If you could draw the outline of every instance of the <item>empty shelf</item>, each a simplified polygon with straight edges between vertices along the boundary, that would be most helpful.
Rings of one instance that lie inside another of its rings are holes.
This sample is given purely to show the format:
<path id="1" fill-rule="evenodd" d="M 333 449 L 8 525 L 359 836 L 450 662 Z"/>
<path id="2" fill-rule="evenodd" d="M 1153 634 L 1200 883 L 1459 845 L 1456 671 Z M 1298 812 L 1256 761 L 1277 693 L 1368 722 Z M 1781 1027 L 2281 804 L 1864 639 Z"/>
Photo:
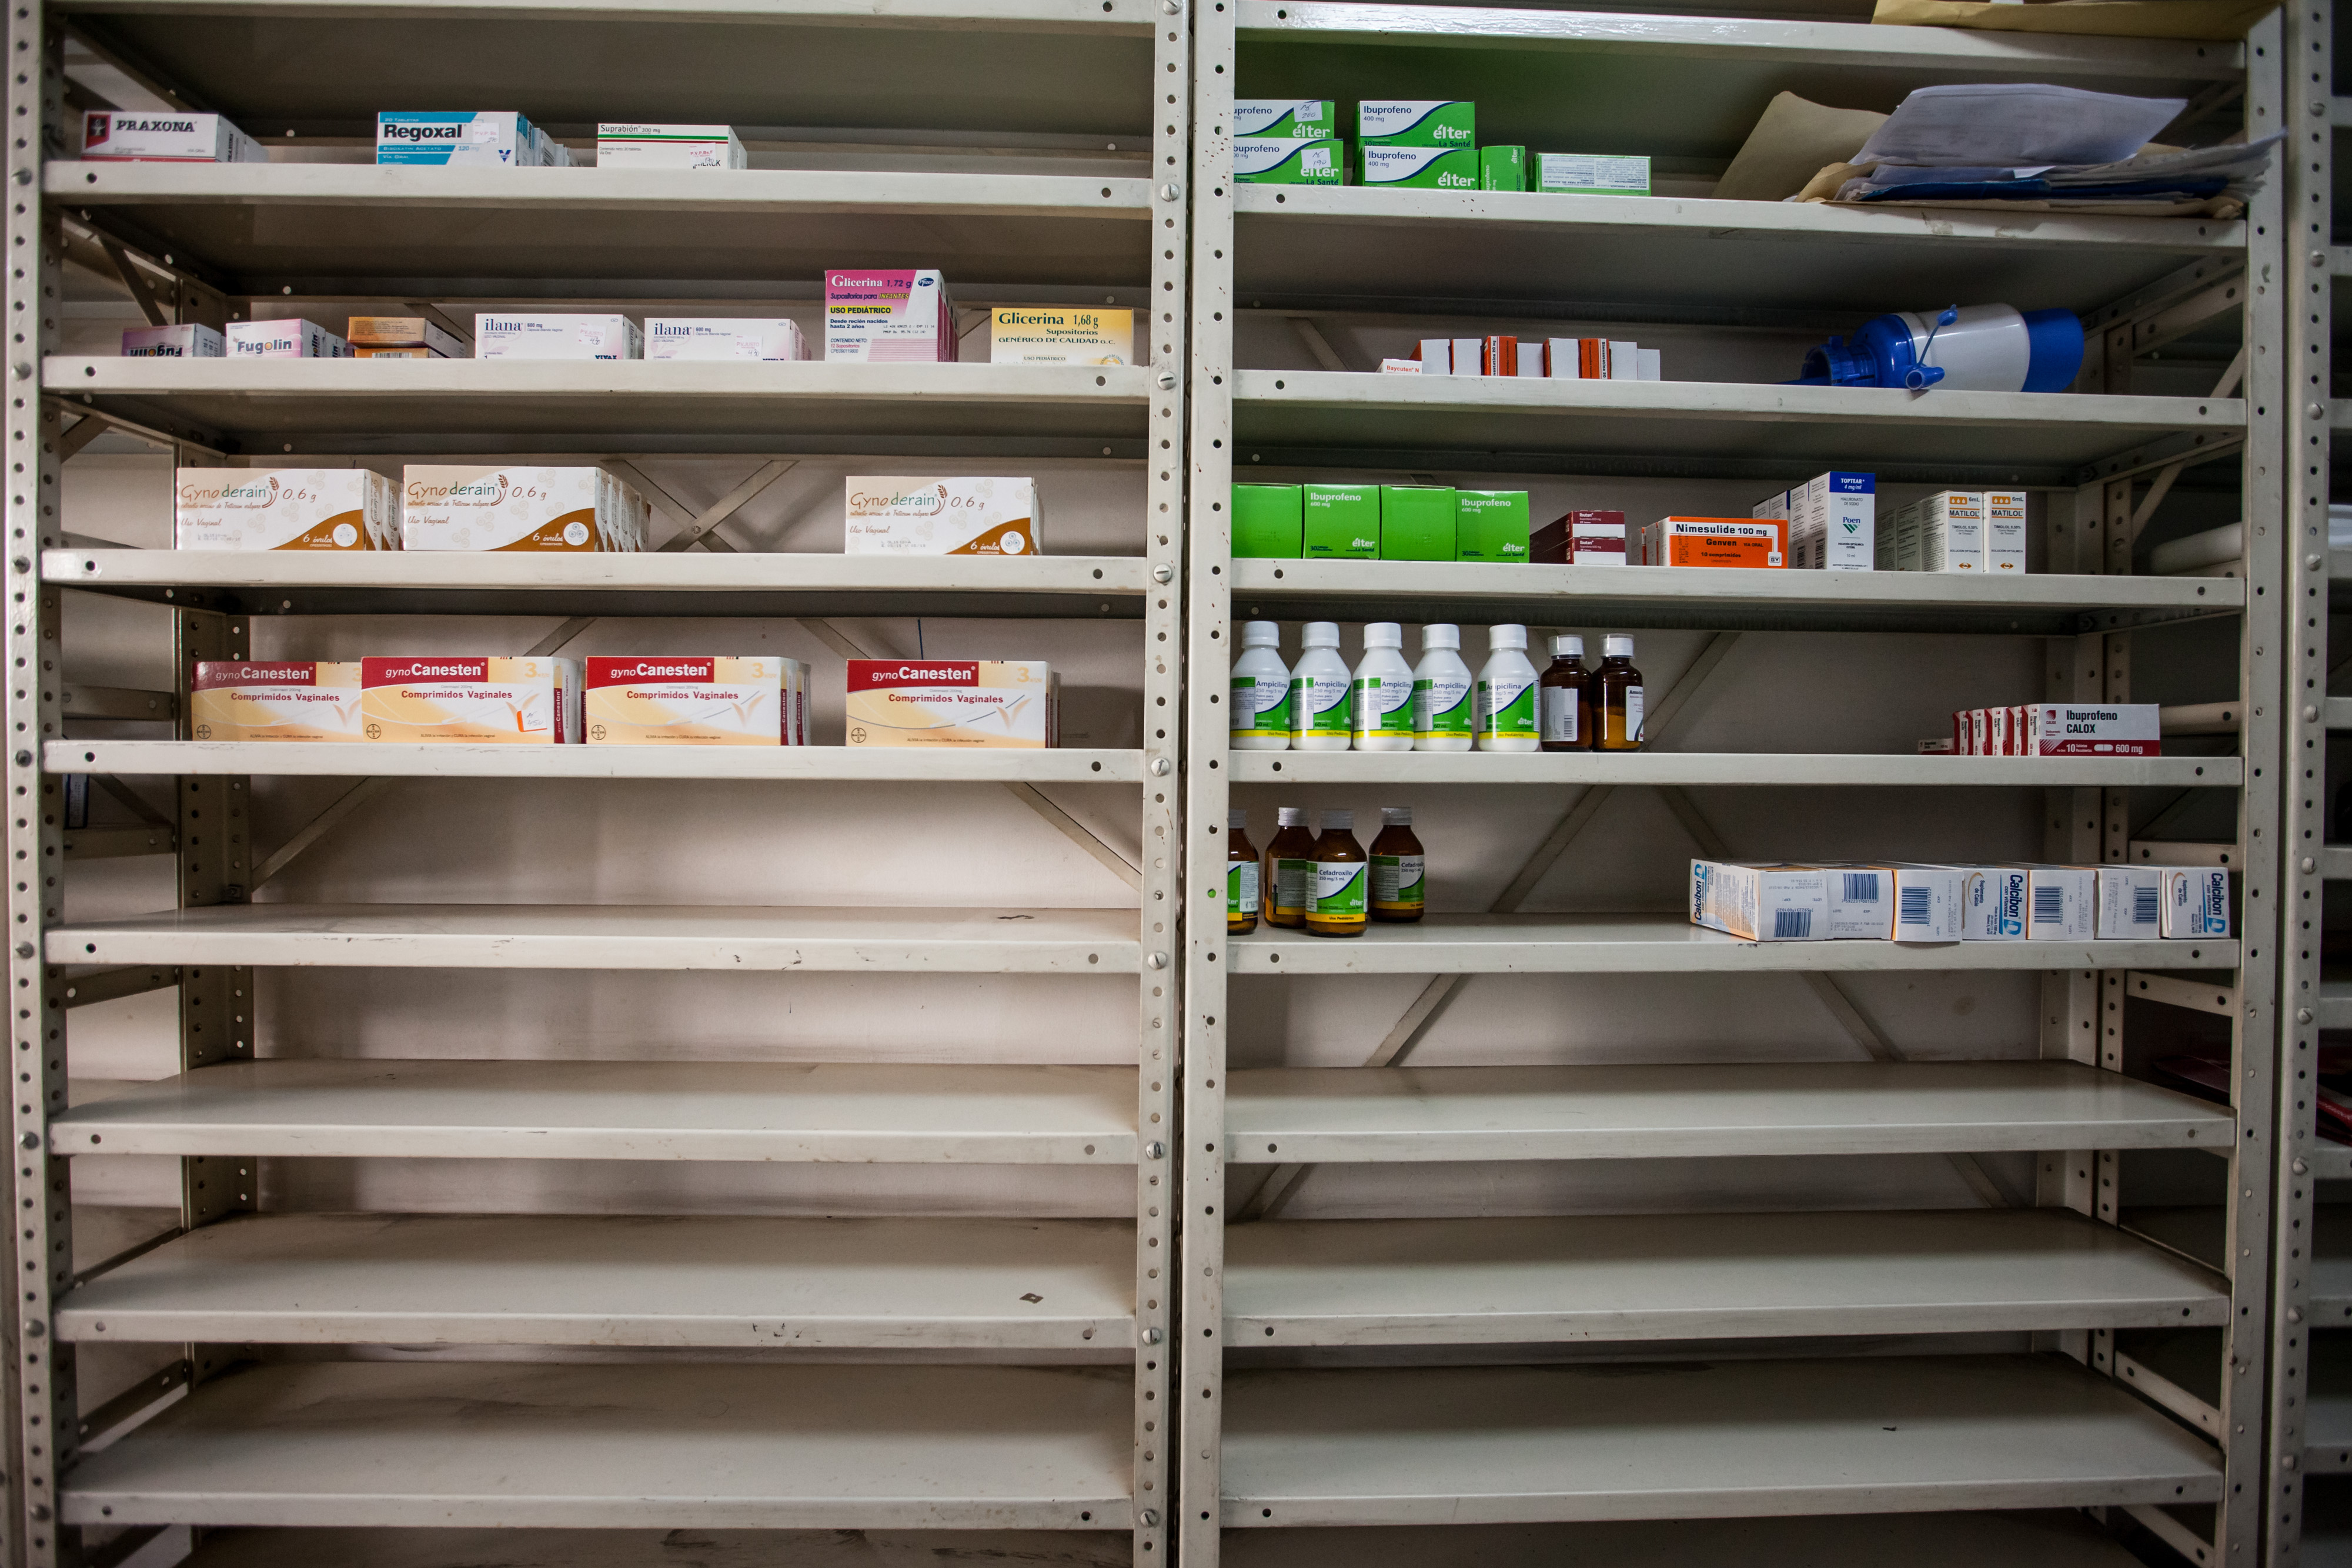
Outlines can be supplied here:
<path id="1" fill-rule="evenodd" d="M 2218 1451 L 2110 1382 L 2060 1356 L 1984 1356 L 1668 1364 L 1236 1374 L 1227 1379 L 1223 1511 L 1226 1526 L 1465 1523 L 2209 1502 L 2223 1495 Z"/>
<path id="2" fill-rule="evenodd" d="M 2008 1062 L 1767 1064 L 1249 1070 L 1232 1074 L 1226 1113 L 1229 1162 L 1433 1161 L 1928 1153 L 2232 1146 L 2236 1123 L 2227 1108 L 2081 1063 L 2033 1061 Z"/>
<path id="3" fill-rule="evenodd" d="M 837 970 L 1094 974 L 1132 972 L 1140 967 L 1134 911 L 1085 909 L 1005 911 L 935 908 L 683 905 L 314 904 L 268 904 L 188 908 L 115 920 L 70 923 L 47 932 L 47 956 L 54 963 L 575 969 Z"/>
<path id="4" fill-rule="evenodd" d="M 465 1343 L 749 1347 L 1006 1347 L 1131 1354 L 1136 1246 L 1131 1223 L 1108 1220 L 839 1219 L 537 1215 L 472 1217 L 288 1214 L 247 1217 L 200 1228 L 77 1289 L 56 1309 L 57 1333 L 68 1341 Z"/>
<path id="5" fill-rule="evenodd" d="M 1132 1378 L 1125 1370 L 662 1364 L 329 1364 L 257 1367 L 213 1381 L 109 1448 L 82 1457 L 62 1482 L 66 1523 L 877 1528 L 881 1527 L 1127 1528 L 1130 1517 Z"/>
<path id="6" fill-rule="evenodd" d="M 1228 1345 L 1407 1344 L 1985 1332 L 2223 1323 L 2230 1313 L 2226 1280 L 2068 1211 L 1957 1211 L 1648 1215 L 1583 1218 L 1357 1220 L 1242 1224 L 1226 1230 Z"/>
<path id="7" fill-rule="evenodd" d="M 1003 1563 L 1066 1568 L 1132 1568 L 1132 1537 L 1087 1528 L 1078 1531 L 773 1531 L 694 1530 L 683 1539 L 673 1532 L 624 1530 L 290 1529 L 206 1531 L 205 1542 L 178 1568 L 939 1568 L 942 1562 Z M 2065 1568 L 2109 1568 L 2108 1558 L 2090 1557 L 2071 1561 Z M 2005 1562 L 2002 1568 L 2046 1568 L 2042 1557 Z M 1943 1568 L 1939 1560 L 1928 1560 L 1920 1568 Z M 695 1554 L 681 1563 L 680 1550 Z"/>
<path id="8" fill-rule="evenodd" d="M 244 742 L 94 740 L 51 742 L 44 758 L 52 771 L 89 771 L 119 775 L 239 775 L 433 778 L 745 779 L 759 780 L 1137 782 L 1144 776 L 1141 752 L 1123 749 L 973 749 L 807 746 L 586 745 L 404 745 L 361 742 Z"/>
<path id="9" fill-rule="evenodd" d="M 1132 1068 L 1098 1066 L 967 1066 L 517 1061 L 268 1061 L 221 1063 L 74 1107 L 50 1123 L 55 1153 L 484 1158 L 1132 1164 L 1136 1156 L 1136 1080 Z"/>

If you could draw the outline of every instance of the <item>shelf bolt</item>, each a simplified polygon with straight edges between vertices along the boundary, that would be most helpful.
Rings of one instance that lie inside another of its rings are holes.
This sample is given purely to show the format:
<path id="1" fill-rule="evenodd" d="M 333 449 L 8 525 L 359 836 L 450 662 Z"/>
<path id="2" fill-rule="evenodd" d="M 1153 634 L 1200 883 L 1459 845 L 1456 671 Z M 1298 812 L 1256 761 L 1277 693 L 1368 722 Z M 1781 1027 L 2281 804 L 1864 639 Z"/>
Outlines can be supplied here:
<path id="1" fill-rule="evenodd" d="M 1167 968 L 1168 963 L 1168 954 L 1163 951 L 1155 951 L 1148 956 L 1147 964 L 1150 968 L 1156 970 Z"/>
<path id="2" fill-rule="evenodd" d="M 29 363 L 20 361 L 15 365 L 14 370 L 16 380 L 28 380 L 32 374 L 32 368 Z"/>
<path id="3" fill-rule="evenodd" d="M 1141 1341 L 1143 1344 L 1150 1346 L 1160 1344 L 1164 1336 L 1161 1330 L 1157 1327 L 1146 1327 L 1141 1333 Z"/>
<path id="4" fill-rule="evenodd" d="M 1181 6 L 1177 0 L 1161 0 L 1161 8 L 1164 14 L 1171 16 L 1175 16 L 1181 14 Z"/>
<path id="5" fill-rule="evenodd" d="M 2319 570 L 2323 564 L 2323 558 L 2316 554 L 2306 556 L 2305 564 L 2308 570 Z"/>
<path id="6" fill-rule="evenodd" d="M 20 767 L 29 767 L 34 760 L 33 754 L 28 750 L 20 750 L 16 756 L 16 764 Z"/>
<path id="7" fill-rule="evenodd" d="M 2296 1016 L 2297 1021 L 2302 1024 L 2308 1025 L 2313 1021 L 2313 1014 L 2309 1009 L 2298 1009 Z"/>
<path id="8" fill-rule="evenodd" d="M 2326 253 L 2319 250 L 2314 250 L 2309 255 L 2310 263 L 2315 266 L 2325 266 L 2327 259 Z"/>
<path id="9" fill-rule="evenodd" d="M 2301 869 L 2304 873 L 2308 873 L 2315 870 L 2315 861 L 2309 857 L 2305 857 L 2301 862 Z"/>
<path id="10" fill-rule="evenodd" d="M 2321 419 L 2326 417 L 2326 406 L 2322 403 L 2313 402 L 2307 406 L 2307 415 L 2314 419 Z"/>
<path id="11" fill-rule="evenodd" d="M 1166 777 L 1172 769 L 1172 763 L 1167 758 L 1158 758 L 1153 759 L 1150 766 L 1150 771 L 1155 777 Z M 1155 962 L 1154 967 L 1160 966 Z"/>
<path id="12" fill-rule="evenodd" d="M 1154 581 L 1163 585 L 1172 581 L 1173 572 L 1172 566 L 1163 563 L 1154 567 L 1152 576 Z"/>
<path id="13" fill-rule="evenodd" d="M 2283 1469 L 2290 1470 L 2296 1469 L 2298 1456 L 2288 1454 L 2282 1457 L 2280 1462 Z"/>
<path id="14" fill-rule="evenodd" d="M 20 943 L 16 949 L 16 955 L 20 959 L 30 960 L 35 955 L 35 948 L 30 943 Z"/>
<path id="15" fill-rule="evenodd" d="M 1160 1521 L 1159 1515 L 1155 1510 L 1145 1509 L 1140 1511 L 1139 1521 L 1143 1527 L 1149 1529 L 1157 1527 Z"/>
<path id="16" fill-rule="evenodd" d="M 15 182 L 21 186 L 31 184 L 33 176 L 30 170 L 26 168 L 20 168 L 15 172 Z"/>
<path id="17" fill-rule="evenodd" d="M 20 1134 L 19 1139 L 20 1146 L 28 1150 L 37 1148 L 39 1144 L 39 1134 L 29 1131 Z"/>
<path id="18" fill-rule="evenodd" d="M 2303 1320 L 2303 1311 L 2298 1307 L 2290 1306 L 2287 1310 L 2285 1314 L 2287 1321 L 2291 1323 L 2300 1323 Z"/>
<path id="19" fill-rule="evenodd" d="M 1181 193 L 1181 187 L 1172 182 L 1161 185 L 1159 189 L 1160 199 L 1165 202 L 1173 202 L 1179 199 Z"/>
<path id="20" fill-rule="evenodd" d="M 43 1337 L 46 1332 L 45 1323 L 39 1319 L 27 1319 L 25 1327 L 25 1332 L 27 1337 L 37 1339 Z"/>
<path id="21" fill-rule="evenodd" d="M 1178 378 L 1175 372 L 1170 370 L 1162 370 L 1155 376 L 1155 384 L 1163 391 L 1173 391 L 1178 383 Z"/>
<path id="22" fill-rule="evenodd" d="M 1147 1159 L 1155 1160 L 1164 1159 L 1166 1153 L 1166 1147 L 1163 1142 L 1154 1141 L 1146 1145 L 1144 1151 Z"/>
<path id="23" fill-rule="evenodd" d="M 2303 710 L 2303 717 L 2305 722 L 2314 722 L 2319 717 L 2318 709 L 2314 706 L 2307 705 Z"/>
<path id="24" fill-rule="evenodd" d="M 2294 1175 L 2301 1176 L 2308 1174 L 2308 1165 L 2304 1159 L 2297 1157 L 2291 1162 L 2291 1167 Z"/>
<path id="25" fill-rule="evenodd" d="M 37 1521 L 46 1522 L 50 1517 L 50 1511 L 47 1504 L 36 1504 L 31 1511 L 32 1517 Z"/>

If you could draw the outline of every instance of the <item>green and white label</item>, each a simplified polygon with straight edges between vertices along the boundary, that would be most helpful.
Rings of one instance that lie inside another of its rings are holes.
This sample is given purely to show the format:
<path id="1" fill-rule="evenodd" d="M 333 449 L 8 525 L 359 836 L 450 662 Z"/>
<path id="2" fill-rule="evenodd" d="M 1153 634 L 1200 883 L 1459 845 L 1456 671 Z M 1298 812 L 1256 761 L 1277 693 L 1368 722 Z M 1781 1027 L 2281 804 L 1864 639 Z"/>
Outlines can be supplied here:
<path id="1" fill-rule="evenodd" d="M 1364 919 L 1366 912 L 1367 876 L 1368 865 L 1364 862 L 1312 862 L 1313 878 L 1311 896 L 1307 911 L 1309 915 L 1322 919 Z"/>
<path id="2" fill-rule="evenodd" d="M 1322 677 L 1293 676 L 1290 686 L 1291 737 L 1348 737 L 1351 728 L 1350 681 L 1343 676 Z"/>
<path id="3" fill-rule="evenodd" d="M 1416 736 L 1472 735 L 1472 683 L 1466 679 L 1415 679 L 1412 691 L 1412 729 Z"/>
<path id="4" fill-rule="evenodd" d="M 1249 861 L 1229 862 L 1228 873 L 1227 901 L 1229 915 L 1256 915 L 1259 910 L 1259 866 L 1255 859 Z"/>
<path id="5" fill-rule="evenodd" d="M 1390 679 L 1384 684 L 1382 677 L 1370 676 L 1353 682 L 1353 734 L 1358 737 L 1375 736 L 1410 737 L 1413 731 L 1413 684 L 1409 680 Z"/>
<path id="6" fill-rule="evenodd" d="M 1284 913 L 1302 912 L 1307 906 L 1312 887 L 1315 862 L 1307 860 L 1286 858 L 1277 861 L 1276 870 L 1275 909 Z"/>
<path id="7" fill-rule="evenodd" d="M 1289 684 L 1284 681 L 1237 674 L 1231 679 L 1231 735 L 1258 737 L 1286 737 L 1290 724 Z"/>
<path id="8" fill-rule="evenodd" d="M 1375 855 L 1371 859 L 1371 895 L 1374 905 L 1383 909 L 1420 909 L 1424 900 L 1424 856 L 1415 855 Z"/>
<path id="9" fill-rule="evenodd" d="M 1477 682 L 1477 734 L 1496 738 L 1539 739 L 1536 710 L 1536 682 L 1513 679 L 1497 682 Z"/>

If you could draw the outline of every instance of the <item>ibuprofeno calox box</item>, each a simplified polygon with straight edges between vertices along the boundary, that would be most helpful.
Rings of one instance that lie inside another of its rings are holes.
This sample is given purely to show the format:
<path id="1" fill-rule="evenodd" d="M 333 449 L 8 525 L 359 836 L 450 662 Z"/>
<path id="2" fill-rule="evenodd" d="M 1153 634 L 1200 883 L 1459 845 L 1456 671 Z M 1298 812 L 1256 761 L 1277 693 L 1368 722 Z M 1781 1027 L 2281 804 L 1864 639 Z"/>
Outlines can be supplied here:
<path id="1" fill-rule="evenodd" d="M 380 550 L 400 549 L 398 493 L 390 478 L 368 469 L 277 469 L 181 468 L 175 475 L 175 548 L 184 550 Z"/>
<path id="2" fill-rule="evenodd" d="M 751 745 L 773 746 L 797 743 L 787 704 L 786 660 L 776 656 L 598 657 L 587 659 L 583 730 L 588 744 Z"/>
<path id="3" fill-rule="evenodd" d="M 424 656 L 406 658 L 371 658 L 361 661 L 362 736 L 367 741 L 394 743 L 570 744 L 581 739 L 581 670 L 577 661 L 549 657 Z"/>
<path id="4" fill-rule="evenodd" d="M 190 706 L 190 738 L 208 742 L 289 741 L 355 742 L 362 738 L 361 713 L 361 665 L 355 663 L 199 661 L 194 665 Z"/>
<path id="5" fill-rule="evenodd" d="M 849 747 L 940 747 L 1045 748 L 1058 744 L 1057 685 L 1047 664 L 1038 661 L 900 661 L 853 660 L 848 662 L 845 739 Z"/>
<path id="6" fill-rule="evenodd" d="M 2157 705 L 2097 705 L 2041 704 L 2028 707 L 2028 755 L 2042 756 L 2158 756 L 2161 751 L 2159 710 Z"/>

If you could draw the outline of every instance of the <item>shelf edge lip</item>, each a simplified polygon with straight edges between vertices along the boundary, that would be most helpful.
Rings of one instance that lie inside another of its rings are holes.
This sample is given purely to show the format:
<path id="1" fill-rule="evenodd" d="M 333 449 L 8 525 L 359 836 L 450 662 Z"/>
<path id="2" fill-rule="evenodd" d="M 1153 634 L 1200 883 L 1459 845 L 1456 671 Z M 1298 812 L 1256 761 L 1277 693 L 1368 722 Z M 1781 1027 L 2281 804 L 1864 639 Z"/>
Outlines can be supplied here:
<path id="1" fill-rule="evenodd" d="M 1160 18 L 1151 8 L 1121 0 L 1121 10 L 1106 18 L 1099 5 L 1053 5 L 1021 0 L 891 0 L 890 9 L 843 0 L 701 0 L 688 4 L 629 4 L 617 0 L 491 0 L 477 5 L 434 0 L 204 0 L 169 8 L 197 18 L 308 19 L 358 13 L 358 19 L 439 19 L 452 15 L 496 20 L 541 20 L 687 25 L 847 26 L 877 27 L 948 26 L 969 31 L 1039 31 L 1127 35 L 1154 32 Z M 152 0 L 62 0 L 54 8 L 62 14 L 152 15 L 162 8 Z"/>
<path id="2" fill-rule="evenodd" d="M 1391 973 L 1725 973 L 2034 971 L 2116 967 L 2210 970 L 2234 969 L 2242 963 L 2238 940 L 2069 942 L 1990 942 L 1914 945 L 1854 940 L 1766 943 L 1657 940 L 1580 943 L 1572 940 L 1529 941 L 1499 935 L 1361 947 L 1357 941 L 1242 936 L 1228 942 L 1228 961 L 1235 973 L 1321 975 L 1360 972 L 1349 956 L 1356 951 L 1378 950 Z M 1897 963 L 1831 962 L 1884 955 Z"/>
<path id="3" fill-rule="evenodd" d="M 206 1308 L 75 1306 L 61 1302 L 54 1313 L 55 1333 L 63 1343 L 144 1343 L 258 1341 L 278 1344 L 409 1343 L 624 1346 L 648 1348 L 724 1349 L 772 1343 L 776 1336 L 765 1329 L 788 1328 L 794 1347 L 835 1349 L 966 1349 L 977 1347 L 1085 1352 L 1116 1363 L 1132 1354 L 1134 1315 L 1080 1314 L 1049 1320 L 920 1313 L 814 1316 L 780 1311 L 760 1318 L 713 1313 L 664 1317 L 635 1312 L 556 1314 L 484 1308 L 436 1312 L 350 1309 Z M 289 1320 L 306 1320 L 317 1325 L 296 1333 Z M 100 1321 L 109 1326 L 101 1334 L 90 1327 Z"/>
<path id="4" fill-rule="evenodd" d="M 1812 754 L 1638 752 L 1628 754 L 1350 753 L 1232 752 L 1226 759 L 1232 781 L 1264 784 L 1395 781 L 1436 784 L 1659 784 L 1879 788 L 2242 787 L 2243 760 L 2236 758 L 1966 758 L 1898 753 Z M 1885 777 L 1867 776 L 1874 764 Z"/>
<path id="5" fill-rule="evenodd" d="M 572 745 L 396 746 L 365 742 L 65 741 L 46 743 L 43 766 L 50 771 L 201 775 L 511 779 L 560 779 L 960 782 L 1141 783 L 1145 774 L 1141 750 L 1036 748 L 934 753 L 915 748 L 864 748 L 831 746 L 612 746 Z"/>
<path id="6" fill-rule="evenodd" d="M 292 588 L 425 592 L 928 592 L 1135 596 L 1152 591 L 1151 561 L 1146 557 L 1046 555 L 1024 559 L 992 558 L 851 556 L 839 552 L 740 552 L 730 555 L 657 551 L 539 555 L 449 551 L 190 551 L 133 549 L 79 549 L 55 545 L 40 551 L 41 578 L 49 585 L 101 590 L 114 586 L 267 590 Z M 1104 576 L 1060 580 L 1065 572 L 1103 572 Z M 774 580 L 772 571 L 814 580 Z M 978 571 L 956 562 L 987 559 Z"/>

